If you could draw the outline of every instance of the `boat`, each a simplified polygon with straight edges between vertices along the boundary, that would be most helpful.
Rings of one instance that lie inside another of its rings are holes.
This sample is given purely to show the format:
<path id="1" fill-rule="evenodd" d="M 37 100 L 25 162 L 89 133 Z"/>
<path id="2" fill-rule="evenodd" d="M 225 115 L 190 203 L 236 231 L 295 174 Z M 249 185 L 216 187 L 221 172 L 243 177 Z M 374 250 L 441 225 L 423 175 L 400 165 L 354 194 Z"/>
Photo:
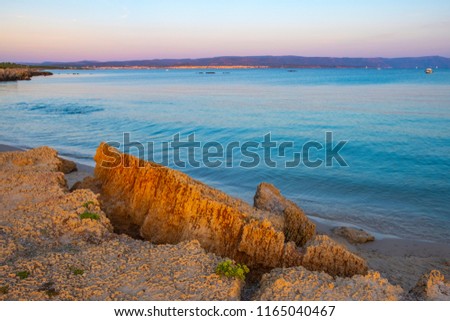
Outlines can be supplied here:
<path id="1" fill-rule="evenodd" d="M 433 69 L 431 68 L 427 68 L 425 71 L 426 74 L 430 74 L 433 73 Z"/>

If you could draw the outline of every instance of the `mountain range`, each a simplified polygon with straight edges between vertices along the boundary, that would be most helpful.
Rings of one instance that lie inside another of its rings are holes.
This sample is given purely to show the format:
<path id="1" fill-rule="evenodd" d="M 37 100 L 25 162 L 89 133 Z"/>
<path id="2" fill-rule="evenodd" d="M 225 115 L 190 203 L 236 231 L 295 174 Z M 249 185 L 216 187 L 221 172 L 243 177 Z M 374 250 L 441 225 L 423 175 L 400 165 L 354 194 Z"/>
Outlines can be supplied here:
<path id="1" fill-rule="evenodd" d="M 38 64 L 40 65 L 51 66 L 84 68 L 91 67 L 125 67 L 130 66 L 163 68 L 167 67 L 224 66 L 240 66 L 257 67 L 280 68 L 388 68 L 427 68 L 429 67 L 450 68 L 450 58 L 438 56 L 413 57 L 395 58 L 346 58 L 324 57 L 282 56 L 222 56 L 222 57 L 187 59 L 163 59 L 141 60 L 115 61 L 92 61 L 88 60 L 73 62 L 55 62 L 49 61 Z M 35 63 L 27 65 L 39 65 Z"/>

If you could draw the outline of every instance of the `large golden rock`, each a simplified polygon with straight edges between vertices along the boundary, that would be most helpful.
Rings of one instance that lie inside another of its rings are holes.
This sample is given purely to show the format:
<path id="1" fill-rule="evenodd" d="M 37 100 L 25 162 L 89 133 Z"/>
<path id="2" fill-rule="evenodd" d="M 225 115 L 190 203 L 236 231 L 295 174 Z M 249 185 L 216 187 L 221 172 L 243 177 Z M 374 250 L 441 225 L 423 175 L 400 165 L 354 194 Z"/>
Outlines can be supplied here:
<path id="1" fill-rule="evenodd" d="M 137 235 L 156 244 L 168 243 L 175 244 L 183 241 L 198 240 L 205 249 L 219 255 L 229 257 L 252 266 L 276 267 L 283 266 L 286 261 L 292 264 L 299 262 L 300 252 L 291 250 L 291 245 L 285 250 L 286 242 L 282 218 L 269 212 L 260 211 L 242 201 L 193 179 L 184 173 L 150 162 L 145 162 L 133 156 L 119 153 L 103 142 L 99 147 L 94 158 L 96 162 L 95 177 L 101 184 L 101 199 L 103 208 L 115 226 L 120 225 L 128 235 Z M 120 164 L 115 164 L 111 156 L 120 157 Z M 285 257 L 285 253 L 289 253 L 290 257 Z"/>
<path id="2" fill-rule="evenodd" d="M 255 207 L 195 180 L 183 173 L 154 163 L 144 161 L 130 155 L 120 153 L 115 149 L 104 143 L 98 147 L 95 157 L 95 180 L 89 179 L 85 183 L 100 191 L 102 208 L 107 214 L 117 231 L 145 239 L 157 244 L 176 244 L 183 241 L 198 240 L 203 248 L 218 255 L 228 257 L 253 267 L 274 267 L 303 265 L 311 270 L 324 271 L 331 275 L 348 276 L 367 273 L 367 266 L 364 260 L 346 250 L 344 247 L 323 236 L 315 237 L 315 226 L 294 203 L 285 199 L 276 188 L 268 184 L 260 184 L 255 197 Z M 301 248 L 305 243 L 307 248 Z"/>

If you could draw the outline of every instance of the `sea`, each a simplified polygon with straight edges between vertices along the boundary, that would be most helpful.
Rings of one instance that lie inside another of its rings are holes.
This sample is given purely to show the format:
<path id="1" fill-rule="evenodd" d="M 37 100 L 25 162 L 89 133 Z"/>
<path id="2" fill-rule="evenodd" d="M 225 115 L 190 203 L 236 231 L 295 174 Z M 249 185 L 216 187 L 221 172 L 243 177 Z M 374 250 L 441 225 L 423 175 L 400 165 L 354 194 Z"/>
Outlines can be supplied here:
<path id="1" fill-rule="evenodd" d="M 93 155 L 101 141 L 116 144 L 121 150 L 180 170 L 203 182 L 252 204 L 257 185 L 262 182 L 272 183 L 287 197 L 299 205 L 314 220 L 335 226 L 345 225 L 363 228 L 381 238 L 396 238 L 450 243 L 450 70 L 437 69 L 427 76 L 422 69 L 399 70 L 393 69 L 208 69 L 160 69 L 156 70 L 51 70 L 55 75 L 48 77 L 35 77 L 30 81 L 0 83 L 0 143 L 26 148 L 46 145 L 57 149 L 61 155 L 94 167 Z"/>

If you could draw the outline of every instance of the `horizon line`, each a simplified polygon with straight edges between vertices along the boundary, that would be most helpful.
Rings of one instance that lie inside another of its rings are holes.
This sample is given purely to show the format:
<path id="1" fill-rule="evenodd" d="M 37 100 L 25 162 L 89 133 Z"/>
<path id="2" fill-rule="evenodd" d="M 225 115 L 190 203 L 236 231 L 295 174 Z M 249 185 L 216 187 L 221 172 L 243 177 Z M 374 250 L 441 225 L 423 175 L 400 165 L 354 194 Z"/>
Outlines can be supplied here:
<path id="1" fill-rule="evenodd" d="M 308 56 L 288 54 L 286 55 L 276 55 L 267 54 L 263 55 L 230 55 L 210 56 L 206 56 L 194 58 L 193 57 L 175 58 L 141 58 L 119 59 L 92 60 L 88 59 L 76 60 L 67 60 L 63 61 L 53 60 L 45 60 L 37 62 L 21 61 L 16 61 L 12 60 L 3 62 L 12 62 L 20 64 L 33 64 L 56 63 L 80 63 L 84 62 L 97 63 L 120 62 L 139 61 L 147 61 L 170 60 L 196 60 L 207 59 L 230 58 L 244 58 L 279 57 L 287 57 L 310 58 L 322 58 L 345 59 L 398 59 L 439 58 L 450 59 L 450 57 L 440 55 L 402 56 L 391 57 L 381 56 L 370 56 L 366 57 L 360 56 Z"/>

